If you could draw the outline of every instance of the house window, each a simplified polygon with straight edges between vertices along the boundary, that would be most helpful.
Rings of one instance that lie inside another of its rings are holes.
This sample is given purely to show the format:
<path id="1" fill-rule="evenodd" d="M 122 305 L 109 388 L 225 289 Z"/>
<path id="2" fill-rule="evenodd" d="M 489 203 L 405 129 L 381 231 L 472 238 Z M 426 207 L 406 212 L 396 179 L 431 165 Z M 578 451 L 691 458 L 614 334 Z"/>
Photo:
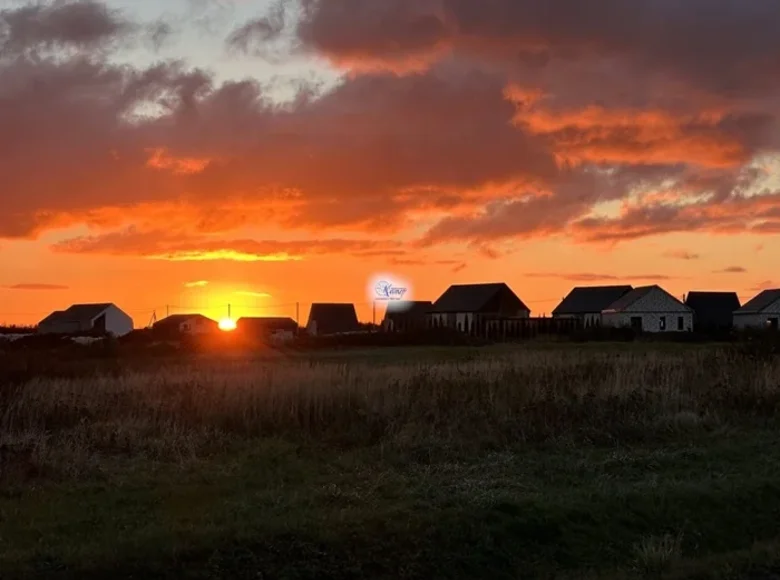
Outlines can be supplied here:
<path id="1" fill-rule="evenodd" d="M 641 332 L 643 329 L 643 322 L 642 317 L 631 317 L 630 322 L 632 329 L 636 331 Z"/>
<path id="2" fill-rule="evenodd" d="M 661 316 L 659 320 L 659 327 L 660 331 L 665 331 L 666 329 L 666 318 L 665 316 Z"/>
<path id="3" fill-rule="evenodd" d="M 684 329 L 684 318 L 685 317 L 681 316 L 679 317 L 677 323 L 678 321 L 677 327 L 678 331 L 683 331 Z"/>
<path id="4" fill-rule="evenodd" d="M 778 330 L 779 326 L 779 319 L 777 318 L 772 318 L 768 319 L 767 324 L 768 328 L 772 330 Z"/>

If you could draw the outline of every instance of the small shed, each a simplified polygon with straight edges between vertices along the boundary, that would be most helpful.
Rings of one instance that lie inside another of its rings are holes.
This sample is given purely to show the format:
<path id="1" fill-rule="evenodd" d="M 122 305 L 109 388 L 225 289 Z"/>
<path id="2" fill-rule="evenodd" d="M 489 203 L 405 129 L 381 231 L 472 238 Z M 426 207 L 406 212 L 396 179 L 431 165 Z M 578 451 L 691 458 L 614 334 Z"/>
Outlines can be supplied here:
<path id="1" fill-rule="evenodd" d="M 747 329 L 768 329 L 777 330 L 780 326 L 780 289 L 769 289 L 763 291 L 740 308 L 733 313 L 733 320 L 735 328 L 742 330 Z"/>
<path id="2" fill-rule="evenodd" d="M 431 326 L 452 328 L 468 332 L 490 320 L 530 318 L 530 310 L 508 285 L 503 283 L 453 285 L 434 303 L 429 315 Z"/>
<path id="3" fill-rule="evenodd" d="M 348 303 L 316 303 L 312 305 L 306 329 L 309 334 L 313 336 L 319 336 L 341 334 L 360 331 L 360 327 L 354 304 Z"/>
<path id="4" fill-rule="evenodd" d="M 732 329 L 733 324 L 733 313 L 740 308 L 740 301 L 736 292 L 690 291 L 684 303 L 694 311 L 694 329 L 702 332 Z"/>
<path id="5" fill-rule="evenodd" d="M 382 325 L 383 330 L 387 332 L 400 332 L 424 329 L 427 325 L 427 317 L 433 306 L 432 301 L 394 301 L 388 303 L 384 319 Z"/>
<path id="6" fill-rule="evenodd" d="M 217 322 L 201 314 L 173 314 L 155 323 L 152 328 L 155 333 L 169 335 L 202 335 L 217 332 L 219 328 Z"/>
<path id="7" fill-rule="evenodd" d="M 613 285 L 606 286 L 575 287 L 552 312 L 553 318 L 564 319 L 580 319 L 585 327 L 598 326 L 602 324 L 602 312 L 632 290 L 632 285 Z"/>
<path id="8" fill-rule="evenodd" d="M 624 295 L 602 312 L 602 321 L 605 326 L 620 327 L 630 327 L 639 332 L 661 333 L 666 332 L 692 332 L 694 311 L 660 286 L 655 285 L 636 288 Z"/>
<path id="9" fill-rule="evenodd" d="M 101 303 L 99 304 L 76 304 L 63 311 L 55 311 L 39 322 L 37 329 L 38 334 L 53 334 L 66 335 L 89 334 L 123 336 L 133 331 L 133 322 L 132 318 L 112 303 Z"/>

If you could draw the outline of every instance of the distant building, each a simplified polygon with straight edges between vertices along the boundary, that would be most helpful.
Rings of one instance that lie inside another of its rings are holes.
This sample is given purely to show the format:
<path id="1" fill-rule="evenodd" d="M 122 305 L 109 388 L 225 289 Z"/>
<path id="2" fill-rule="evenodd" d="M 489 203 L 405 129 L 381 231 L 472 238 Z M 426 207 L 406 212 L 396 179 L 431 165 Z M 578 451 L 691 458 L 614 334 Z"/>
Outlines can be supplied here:
<path id="1" fill-rule="evenodd" d="M 217 322 L 207 317 L 200 314 L 174 314 L 156 322 L 153 326 L 154 332 L 169 334 L 179 334 L 200 335 L 214 333 L 218 331 L 219 327 Z"/>
<path id="2" fill-rule="evenodd" d="M 353 304 L 335 303 L 316 303 L 312 305 L 306 329 L 309 334 L 313 336 L 333 335 L 360 331 L 360 327 L 355 308 Z"/>
<path id="3" fill-rule="evenodd" d="M 299 328 L 297 322 L 291 318 L 287 317 L 244 317 L 237 320 L 237 332 L 247 338 L 253 338 L 257 340 L 269 343 L 283 343 L 291 341 L 297 335 Z"/>
<path id="4" fill-rule="evenodd" d="M 520 318 L 529 318 L 530 310 L 506 283 L 483 284 L 453 285 L 434 303 L 429 316 L 431 325 L 435 327 L 444 327 L 456 329 L 465 332 L 471 332 L 473 328 L 477 328 L 492 320 Z"/>
<path id="5" fill-rule="evenodd" d="M 733 313 L 733 319 L 735 328 L 740 329 L 769 329 L 778 330 L 780 318 L 780 289 L 765 290 L 759 294 Z"/>
<path id="6" fill-rule="evenodd" d="M 693 310 L 659 286 L 653 285 L 634 289 L 624 295 L 602 312 L 602 321 L 605 326 L 620 327 L 630 327 L 640 332 L 660 333 L 665 332 L 690 332 L 693 328 Z"/>
<path id="7" fill-rule="evenodd" d="M 133 319 L 115 305 L 110 303 L 102 304 L 76 304 L 63 311 L 55 311 L 38 323 L 37 330 L 39 334 L 56 334 L 69 335 L 76 334 L 89 334 L 123 336 L 133 331 Z"/>
<path id="8" fill-rule="evenodd" d="M 733 313 L 740 308 L 740 301 L 736 292 L 712 292 L 692 291 L 686 297 L 685 304 L 694 311 L 694 329 L 703 332 L 719 330 L 730 330 L 733 326 Z"/>
<path id="9" fill-rule="evenodd" d="M 432 301 L 395 301 L 388 303 L 386 312 L 382 325 L 383 330 L 387 332 L 400 332 L 424 329 L 427 327 L 427 317 L 433 306 Z"/>
<path id="10" fill-rule="evenodd" d="M 578 319 L 582 321 L 584 327 L 599 326 L 602 322 L 602 312 L 633 289 L 631 285 L 613 285 L 607 286 L 575 287 L 552 312 L 553 318 L 562 319 Z"/>

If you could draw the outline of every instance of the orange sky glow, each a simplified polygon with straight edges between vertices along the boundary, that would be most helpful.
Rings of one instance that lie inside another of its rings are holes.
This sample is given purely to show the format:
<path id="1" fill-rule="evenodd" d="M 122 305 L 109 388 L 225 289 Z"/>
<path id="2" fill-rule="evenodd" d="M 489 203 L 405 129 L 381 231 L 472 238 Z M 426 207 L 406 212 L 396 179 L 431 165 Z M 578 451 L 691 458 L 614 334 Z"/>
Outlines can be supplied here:
<path id="1" fill-rule="evenodd" d="M 634 2 L 572 10 L 573 0 L 548 0 L 542 12 L 533 0 L 361 0 L 278 1 L 197 3 L 172 0 L 163 12 L 157 3 L 122 0 L 68 0 L 60 3 L 21 1 L 0 10 L 0 198 L 0 324 L 34 324 L 49 313 L 79 302 L 114 302 L 143 327 L 168 313 L 199 312 L 218 320 L 248 316 L 297 316 L 304 325 L 311 302 L 353 302 L 364 322 L 375 316 L 367 285 L 378 272 L 409 282 L 407 298 L 434 300 L 452 283 L 506 281 L 537 315 L 548 314 L 572 286 L 598 284 L 659 284 L 679 297 L 690 290 L 735 290 L 743 300 L 768 287 L 780 287 L 780 128 L 776 103 L 780 88 L 779 5 L 721 1 L 704 20 L 686 3 Z"/>

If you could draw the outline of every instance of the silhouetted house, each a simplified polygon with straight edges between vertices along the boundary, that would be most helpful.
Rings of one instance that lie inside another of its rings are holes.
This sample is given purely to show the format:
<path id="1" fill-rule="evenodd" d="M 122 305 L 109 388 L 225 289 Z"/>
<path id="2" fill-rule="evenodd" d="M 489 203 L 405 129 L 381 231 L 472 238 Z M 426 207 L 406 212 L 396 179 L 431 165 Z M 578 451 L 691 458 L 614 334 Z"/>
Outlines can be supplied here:
<path id="1" fill-rule="evenodd" d="M 687 306 L 681 301 L 657 285 L 634 288 L 624 295 L 602 312 L 602 322 L 604 326 L 621 327 L 630 327 L 638 331 L 655 333 L 664 332 L 690 332 L 693 328 L 693 310 Z"/>
<path id="2" fill-rule="evenodd" d="M 83 334 L 125 336 L 133 330 L 133 319 L 115 305 L 110 303 L 102 304 L 76 304 L 63 311 L 56 311 L 40 321 L 37 327 L 37 332 L 41 334 L 60 334 L 64 335 Z"/>
<path id="3" fill-rule="evenodd" d="M 733 320 L 735 328 L 740 329 L 770 329 L 777 330 L 780 325 L 780 289 L 771 289 L 763 291 L 733 313 Z"/>
<path id="4" fill-rule="evenodd" d="M 155 334 L 173 335 L 172 336 L 184 334 L 191 335 L 202 335 L 217 332 L 219 328 L 217 322 L 207 317 L 200 314 L 173 314 L 155 323 L 152 328 Z"/>
<path id="5" fill-rule="evenodd" d="M 553 318 L 564 319 L 580 319 L 585 327 L 602 325 L 602 312 L 633 289 L 630 285 L 610 286 L 575 287 L 552 312 Z"/>
<path id="6" fill-rule="evenodd" d="M 251 338 L 267 342 L 287 342 L 293 339 L 297 335 L 299 328 L 295 320 L 288 317 L 245 317 L 239 319 L 236 324 L 238 333 L 247 338 Z"/>
<path id="7" fill-rule="evenodd" d="M 429 301 L 394 301 L 388 303 L 384 319 L 382 325 L 383 330 L 390 332 L 399 332 L 424 329 L 427 327 L 427 316 L 433 307 L 433 303 Z"/>
<path id="8" fill-rule="evenodd" d="M 309 334 L 313 336 L 318 336 L 340 334 L 360 331 L 360 327 L 355 308 L 353 304 L 317 303 L 312 305 L 306 329 Z"/>
<path id="9" fill-rule="evenodd" d="M 686 297 L 685 304 L 694 311 L 694 329 L 701 332 L 732 329 L 733 324 L 733 313 L 740 308 L 740 302 L 736 292 L 714 292 L 692 291 Z"/>
<path id="10" fill-rule="evenodd" d="M 431 326 L 452 328 L 465 332 L 470 332 L 475 328 L 480 328 L 487 322 L 492 320 L 526 318 L 530 317 L 530 310 L 506 283 L 483 284 L 453 285 L 434 303 L 429 316 Z"/>

